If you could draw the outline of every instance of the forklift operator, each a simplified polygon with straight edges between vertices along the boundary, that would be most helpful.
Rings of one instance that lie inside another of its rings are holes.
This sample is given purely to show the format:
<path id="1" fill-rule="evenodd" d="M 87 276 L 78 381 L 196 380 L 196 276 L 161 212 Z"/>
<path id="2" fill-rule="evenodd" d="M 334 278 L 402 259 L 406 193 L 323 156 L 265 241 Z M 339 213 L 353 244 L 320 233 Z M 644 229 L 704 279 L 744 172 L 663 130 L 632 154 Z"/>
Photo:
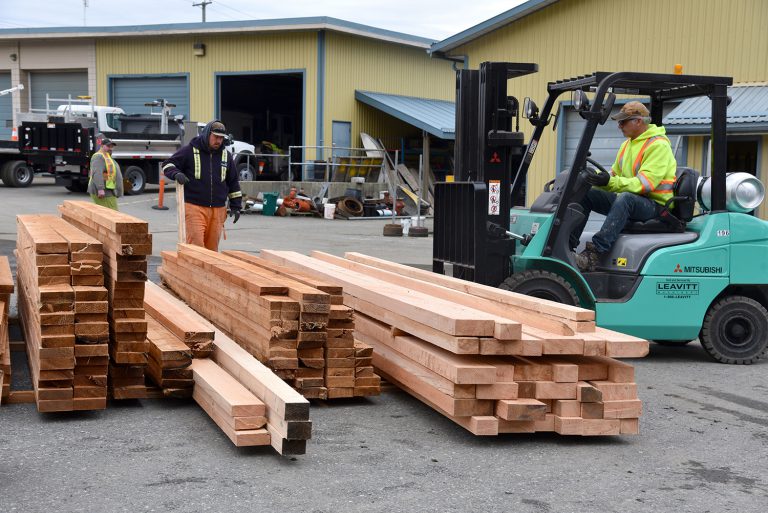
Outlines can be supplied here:
<path id="1" fill-rule="evenodd" d="M 666 201 L 672 197 L 676 170 L 676 163 L 665 128 L 650 123 L 649 110 L 640 102 L 634 101 L 625 104 L 611 119 L 618 121 L 618 125 L 624 136 L 628 138 L 621 146 L 609 173 L 590 171 L 584 177 L 593 186 L 581 201 L 585 216 L 584 221 L 575 229 L 570 238 L 571 248 L 577 247 L 591 210 L 607 216 L 601 228 L 586 245 L 586 249 L 575 256 L 578 268 L 583 272 L 593 272 L 602 255 L 609 251 L 629 221 L 647 221 L 659 216 Z"/>

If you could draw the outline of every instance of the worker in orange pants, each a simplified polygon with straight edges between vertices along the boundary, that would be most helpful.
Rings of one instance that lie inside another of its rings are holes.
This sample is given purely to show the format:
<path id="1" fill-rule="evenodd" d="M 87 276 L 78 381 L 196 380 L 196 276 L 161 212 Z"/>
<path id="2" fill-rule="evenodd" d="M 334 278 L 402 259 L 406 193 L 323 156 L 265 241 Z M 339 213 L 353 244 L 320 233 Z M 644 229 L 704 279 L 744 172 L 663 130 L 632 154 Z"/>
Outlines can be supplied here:
<path id="1" fill-rule="evenodd" d="M 203 207 L 190 203 L 186 203 L 185 208 L 186 243 L 208 248 L 213 251 L 218 251 L 218 246 L 224 227 L 227 215 L 226 207 Z"/>

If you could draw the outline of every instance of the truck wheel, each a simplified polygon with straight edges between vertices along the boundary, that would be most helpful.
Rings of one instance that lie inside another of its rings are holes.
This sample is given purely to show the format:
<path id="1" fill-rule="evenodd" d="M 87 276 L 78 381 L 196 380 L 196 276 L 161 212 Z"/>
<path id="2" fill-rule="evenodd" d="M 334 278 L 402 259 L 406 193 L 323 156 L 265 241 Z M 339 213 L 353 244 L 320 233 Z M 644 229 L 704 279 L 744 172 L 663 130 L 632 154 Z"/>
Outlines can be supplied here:
<path id="1" fill-rule="evenodd" d="M 79 193 L 83 193 L 87 192 L 87 184 L 78 180 L 76 180 L 70 185 L 65 186 L 66 189 L 72 192 Z"/>
<path id="2" fill-rule="evenodd" d="M 145 173 L 143 169 L 137 166 L 128 166 L 123 175 L 124 179 L 124 189 L 126 195 L 140 195 L 145 189 L 147 181 Z"/>
<path id="3" fill-rule="evenodd" d="M 7 163 L 3 166 L 2 173 L 2 178 L 5 185 L 11 187 L 20 187 L 18 188 L 28 187 L 33 182 L 34 176 L 34 170 L 24 161 L 12 161 Z"/>
<path id="4" fill-rule="evenodd" d="M 574 306 L 579 304 L 579 300 L 576 291 L 572 285 L 559 275 L 548 271 L 534 270 L 529 270 L 510 276 L 499 285 L 500 289 L 506 290 Z"/>
<path id="5" fill-rule="evenodd" d="M 732 364 L 752 364 L 763 356 L 768 346 L 768 312 L 759 302 L 744 296 L 728 296 L 711 305 L 705 317 L 700 336 L 701 345 L 710 356 L 718 362 Z"/>
<path id="6" fill-rule="evenodd" d="M 255 176 L 255 168 L 247 163 L 242 163 L 237 166 L 239 181 L 253 181 Z"/>

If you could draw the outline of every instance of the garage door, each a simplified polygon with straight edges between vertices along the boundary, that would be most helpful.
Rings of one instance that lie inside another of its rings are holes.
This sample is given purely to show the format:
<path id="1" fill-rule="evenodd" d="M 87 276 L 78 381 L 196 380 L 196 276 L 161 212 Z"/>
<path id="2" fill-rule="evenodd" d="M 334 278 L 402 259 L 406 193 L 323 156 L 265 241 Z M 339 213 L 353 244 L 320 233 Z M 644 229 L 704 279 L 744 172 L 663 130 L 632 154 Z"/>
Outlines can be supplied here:
<path id="1" fill-rule="evenodd" d="M 9 140 L 11 136 L 12 112 L 12 94 L 19 94 L 17 93 L 12 93 L 0 96 L 0 140 Z M 10 89 L 11 85 L 11 73 L 0 73 L 0 90 Z"/>
<path id="2" fill-rule="evenodd" d="M 172 111 L 173 114 L 183 114 L 187 120 L 189 116 L 189 89 L 186 77 L 118 77 L 111 79 L 111 101 L 113 106 L 122 107 L 128 114 L 145 114 L 149 112 L 149 108 L 144 104 L 162 98 L 177 105 Z"/>
<path id="3" fill-rule="evenodd" d="M 615 121 L 609 119 L 604 125 L 598 126 L 590 149 L 592 158 L 608 169 L 613 163 L 619 148 L 624 139 Z M 566 106 L 564 119 L 565 123 L 561 129 L 565 130 L 564 147 L 561 151 L 562 158 L 559 164 L 559 169 L 562 170 L 570 167 L 572 163 L 583 129 L 586 123 L 571 106 Z M 685 141 L 681 140 L 679 146 L 678 141 L 679 136 L 669 136 L 673 149 L 678 146 L 677 153 L 678 164 L 684 165 L 685 151 Z M 663 114 L 667 115 L 676 105 L 670 103 L 665 105 Z M 614 114 L 620 110 L 621 105 L 614 106 Z"/>
<path id="4" fill-rule="evenodd" d="M 86 71 L 79 72 L 30 72 L 30 92 L 31 108 L 36 109 L 46 109 L 46 93 L 50 98 L 61 99 L 65 99 L 70 95 L 74 98 L 78 96 L 83 96 L 88 95 L 88 77 Z M 64 102 L 59 102 L 55 105 L 50 106 L 54 109 Z"/>

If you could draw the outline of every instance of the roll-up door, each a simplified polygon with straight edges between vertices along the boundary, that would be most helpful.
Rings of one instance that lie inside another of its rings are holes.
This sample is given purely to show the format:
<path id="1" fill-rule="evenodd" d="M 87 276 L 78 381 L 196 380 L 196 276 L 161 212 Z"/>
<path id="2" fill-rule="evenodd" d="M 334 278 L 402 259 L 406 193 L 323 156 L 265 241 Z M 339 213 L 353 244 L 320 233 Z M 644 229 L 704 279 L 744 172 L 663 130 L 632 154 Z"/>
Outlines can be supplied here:
<path id="1" fill-rule="evenodd" d="M 149 108 L 144 104 L 162 98 L 176 105 L 171 112 L 175 115 L 182 114 L 189 120 L 189 91 L 187 77 L 175 77 L 112 77 L 110 81 L 112 106 L 120 107 L 129 114 L 148 114 Z"/>
<path id="2" fill-rule="evenodd" d="M 592 158 L 601 164 L 608 170 L 616 158 L 620 144 L 624 141 L 624 137 L 618 127 L 617 122 L 609 119 L 604 125 L 599 125 L 593 138 L 590 150 Z M 564 147 L 560 149 L 562 156 L 558 172 L 568 168 L 572 165 L 573 159 L 584 127 L 586 123 L 572 107 L 568 106 L 565 110 L 565 123 L 559 130 L 565 130 Z M 685 153 L 682 139 L 678 145 L 679 135 L 669 135 L 673 150 L 677 147 L 676 157 L 679 165 L 684 165 Z M 677 104 L 667 103 L 664 107 L 664 115 L 668 114 Z M 616 105 L 613 114 L 620 110 L 621 105 Z"/>
<path id="3" fill-rule="evenodd" d="M 12 120 L 12 94 L 17 94 L 16 92 L 0 96 L 0 140 L 9 140 L 11 136 Z M 11 76 L 10 72 L 0 72 L 0 90 L 8 89 L 12 87 L 11 82 Z"/>
<path id="4" fill-rule="evenodd" d="M 31 109 L 44 109 L 49 108 L 54 109 L 65 102 L 58 102 L 49 106 L 46 105 L 46 94 L 51 98 L 62 100 L 66 98 L 70 95 L 74 98 L 88 95 L 88 78 L 87 71 L 68 71 L 66 72 L 31 72 L 29 80 L 30 97 Z"/>

